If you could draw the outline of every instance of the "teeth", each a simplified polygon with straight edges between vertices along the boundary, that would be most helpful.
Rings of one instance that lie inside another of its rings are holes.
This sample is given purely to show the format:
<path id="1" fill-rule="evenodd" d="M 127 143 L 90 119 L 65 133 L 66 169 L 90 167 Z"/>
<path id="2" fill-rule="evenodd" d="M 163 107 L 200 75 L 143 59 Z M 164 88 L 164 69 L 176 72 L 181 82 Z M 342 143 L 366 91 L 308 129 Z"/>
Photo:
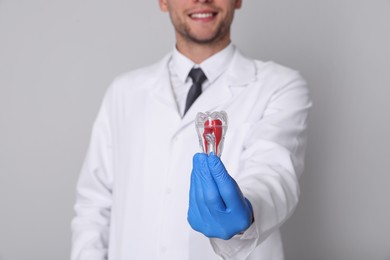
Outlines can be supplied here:
<path id="1" fill-rule="evenodd" d="M 213 16 L 213 14 L 211 13 L 194 13 L 196 14 L 192 14 L 191 17 L 196 18 L 208 18 Z"/>

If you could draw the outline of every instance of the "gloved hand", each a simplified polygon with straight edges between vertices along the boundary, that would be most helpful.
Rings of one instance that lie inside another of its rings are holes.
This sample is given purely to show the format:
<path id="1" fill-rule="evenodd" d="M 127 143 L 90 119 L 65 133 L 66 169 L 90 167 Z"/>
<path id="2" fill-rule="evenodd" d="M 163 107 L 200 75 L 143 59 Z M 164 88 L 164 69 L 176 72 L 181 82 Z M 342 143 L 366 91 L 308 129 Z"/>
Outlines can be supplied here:
<path id="1" fill-rule="evenodd" d="M 191 176 L 190 195 L 188 214 L 188 221 L 193 229 L 202 233 L 208 237 L 219 238 L 227 240 L 237 234 L 246 230 L 252 224 L 253 212 L 252 207 L 249 201 L 245 198 L 236 182 L 227 172 L 220 158 L 213 154 L 208 155 L 203 153 L 194 154 L 193 161 L 193 168 Z"/>

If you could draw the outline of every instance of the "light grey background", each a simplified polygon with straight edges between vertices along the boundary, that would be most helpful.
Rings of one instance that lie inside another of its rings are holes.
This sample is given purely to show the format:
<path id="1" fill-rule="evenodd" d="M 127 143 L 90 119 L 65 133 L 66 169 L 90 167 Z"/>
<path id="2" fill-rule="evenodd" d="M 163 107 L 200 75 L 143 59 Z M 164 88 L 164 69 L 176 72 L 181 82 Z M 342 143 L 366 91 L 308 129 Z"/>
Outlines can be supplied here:
<path id="1" fill-rule="evenodd" d="M 71 234 L 69 224 L 73 215 L 74 189 L 88 142 L 91 127 L 105 89 L 116 74 L 155 62 L 174 46 L 173 34 L 168 17 L 159 11 L 157 1 L 107 0 L 0 0 L 0 260 L 64 260 L 69 258 Z M 237 13 L 233 33 L 233 40 L 246 55 L 263 60 L 273 60 L 301 71 L 309 83 L 314 106 L 311 112 L 307 164 L 301 183 L 302 189 L 301 201 L 294 215 L 283 228 L 287 260 L 390 260 L 390 152 L 390 101 L 390 0 L 292 0 L 244 0 L 243 9 Z"/>

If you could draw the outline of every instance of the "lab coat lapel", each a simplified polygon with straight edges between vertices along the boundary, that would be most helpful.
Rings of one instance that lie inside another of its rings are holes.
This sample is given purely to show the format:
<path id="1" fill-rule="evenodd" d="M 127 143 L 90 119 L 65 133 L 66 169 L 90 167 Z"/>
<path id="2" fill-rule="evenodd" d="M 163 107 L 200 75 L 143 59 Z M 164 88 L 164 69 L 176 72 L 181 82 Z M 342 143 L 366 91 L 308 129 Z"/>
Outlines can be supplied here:
<path id="1" fill-rule="evenodd" d="M 175 99 L 171 86 L 170 75 L 169 76 L 168 64 L 171 58 L 171 54 L 169 54 L 161 60 L 156 66 L 156 73 L 154 79 L 155 79 L 151 85 L 152 98 L 154 98 L 161 104 L 168 107 L 172 113 L 176 114 L 177 117 L 181 117 L 177 109 L 177 105 Z"/>
<path id="2" fill-rule="evenodd" d="M 211 87 L 204 92 L 195 102 L 183 118 L 178 131 L 193 123 L 198 112 L 212 111 L 216 109 L 221 109 L 227 105 L 229 100 L 241 91 L 232 91 L 233 89 L 238 88 L 244 89 L 247 85 L 256 80 L 256 67 L 254 61 L 246 58 L 237 50 L 236 50 L 231 64 L 225 73 L 225 75 L 222 82 Z"/>
<path id="3" fill-rule="evenodd" d="M 194 121 L 197 113 L 200 112 L 210 111 L 214 109 L 219 105 L 227 101 L 232 97 L 232 93 L 228 85 L 224 84 L 220 84 L 220 85 L 210 88 L 201 94 L 188 111 L 183 118 L 182 125 L 183 127 L 190 123 Z"/>

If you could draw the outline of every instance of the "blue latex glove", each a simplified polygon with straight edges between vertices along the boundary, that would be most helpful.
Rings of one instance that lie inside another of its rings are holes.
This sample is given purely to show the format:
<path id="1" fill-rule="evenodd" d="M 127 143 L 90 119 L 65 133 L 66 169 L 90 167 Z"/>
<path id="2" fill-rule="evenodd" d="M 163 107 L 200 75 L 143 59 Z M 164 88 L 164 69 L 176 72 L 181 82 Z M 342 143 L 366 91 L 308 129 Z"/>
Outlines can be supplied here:
<path id="1" fill-rule="evenodd" d="M 227 240 L 237 234 L 246 230 L 252 223 L 253 213 L 251 204 L 243 195 L 235 180 L 228 174 L 220 158 L 213 154 L 209 155 L 199 153 L 194 155 L 193 160 L 193 168 L 191 176 L 190 197 L 188 213 L 188 221 L 193 229 L 202 233 L 208 237 L 219 238 Z"/>

